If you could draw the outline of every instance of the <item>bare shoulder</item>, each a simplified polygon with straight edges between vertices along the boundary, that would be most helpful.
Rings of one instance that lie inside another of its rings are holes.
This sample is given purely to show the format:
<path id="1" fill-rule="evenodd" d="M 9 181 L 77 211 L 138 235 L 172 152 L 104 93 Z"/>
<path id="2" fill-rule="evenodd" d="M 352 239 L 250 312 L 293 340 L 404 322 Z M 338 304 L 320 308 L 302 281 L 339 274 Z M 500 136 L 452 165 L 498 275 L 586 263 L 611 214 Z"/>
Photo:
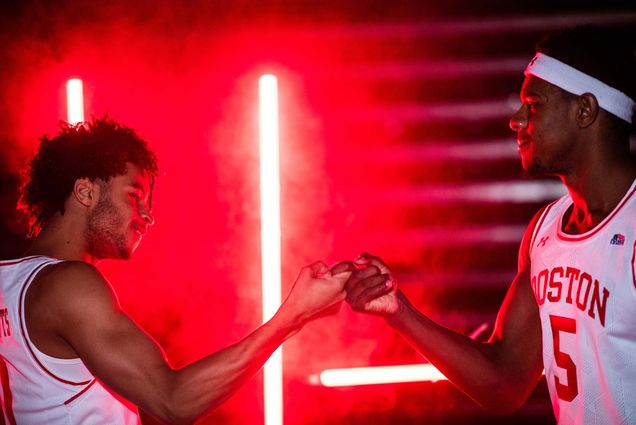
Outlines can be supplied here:
<path id="1" fill-rule="evenodd" d="M 87 263 L 75 261 L 69 261 L 48 266 L 38 274 L 26 293 L 25 306 L 26 322 L 30 337 L 39 349 L 49 355 L 61 358 L 76 358 L 78 354 L 75 341 L 82 338 L 99 323 L 107 320 L 120 310 L 113 291 L 107 281 L 95 267 Z"/>
<path id="2" fill-rule="evenodd" d="M 27 296 L 29 301 L 35 304 L 45 303 L 50 308 L 56 306 L 55 311 L 68 307 L 89 302 L 94 306 L 104 303 L 111 305 L 117 301 L 110 285 L 95 266 L 81 261 L 65 261 L 45 268 L 35 279 Z"/>

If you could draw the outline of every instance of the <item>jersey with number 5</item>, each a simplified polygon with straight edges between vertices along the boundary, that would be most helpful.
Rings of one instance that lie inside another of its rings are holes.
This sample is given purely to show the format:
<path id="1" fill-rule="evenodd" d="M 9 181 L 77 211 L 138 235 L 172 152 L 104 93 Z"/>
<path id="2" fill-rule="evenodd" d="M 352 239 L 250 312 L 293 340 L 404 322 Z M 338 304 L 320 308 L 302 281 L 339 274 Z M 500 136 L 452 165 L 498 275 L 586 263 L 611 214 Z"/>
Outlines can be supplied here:
<path id="1" fill-rule="evenodd" d="M 554 410 L 559 425 L 578 424 L 636 424 L 636 279 L 635 275 L 636 225 L 636 181 L 613 211 L 593 229 L 583 234 L 571 235 L 563 232 L 563 217 L 572 206 L 572 199 L 566 196 L 554 202 L 543 211 L 534 230 L 530 246 L 531 284 L 539 308 L 542 326 L 544 367 Z"/>

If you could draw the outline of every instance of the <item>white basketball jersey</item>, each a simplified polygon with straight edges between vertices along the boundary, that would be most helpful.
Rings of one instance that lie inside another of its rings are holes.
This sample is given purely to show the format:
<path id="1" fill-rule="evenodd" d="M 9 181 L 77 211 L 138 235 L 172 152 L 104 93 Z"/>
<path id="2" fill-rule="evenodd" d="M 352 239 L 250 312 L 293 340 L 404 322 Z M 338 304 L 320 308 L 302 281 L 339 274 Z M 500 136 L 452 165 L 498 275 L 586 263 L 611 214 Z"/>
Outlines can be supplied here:
<path id="1" fill-rule="evenodd" d="M 537 223 L 530 246 L 531 272 L 531 284 L 539 307 L 542 326 L 544 368 L 554 411 L 559 425 L 580 424 L 636 424 L 636 279 L 635 275 L 636 225 L 636 181 L 614 211 L 592 230 L 580 235 L 569 235 L 562 231 L 563 215 L 573 203 L 568 195 L 547 206 Z"/>
<path id="2" fill-rule="evenodd" d="M 140 423 L 137 415 L 114 397 L 100 384 L 79 359 L 60 359 L 51 357 L 39 351 L 29 338 L 26 326 L 24 309 L 26 292 L 36 274 L 48 265 L 58 263 L 59 260 L 41 256 L 32 256 L 14 260 L 0 261 L 0 374 L 2 389 L 1 393 L 4 423 L 12 425 L 17 424 L 84 424 L 136 424 Z"/>

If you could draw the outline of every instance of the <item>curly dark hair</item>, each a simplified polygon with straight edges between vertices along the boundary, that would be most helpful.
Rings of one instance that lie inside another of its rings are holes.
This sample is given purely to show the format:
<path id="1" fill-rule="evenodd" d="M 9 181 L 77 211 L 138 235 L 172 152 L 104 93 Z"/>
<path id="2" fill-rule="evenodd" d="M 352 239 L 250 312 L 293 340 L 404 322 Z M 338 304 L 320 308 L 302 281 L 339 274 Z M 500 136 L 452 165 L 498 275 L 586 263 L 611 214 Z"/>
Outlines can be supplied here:
<path id="1" fill-rule="evenodd" d="M 36 153 L 23 173 L 24 178 L 18 207 L 29 216 L 30 236 L 37 235 L 46 221 L 57 212 L 64 214 L 64 203 L 72 191 L 76 180 L 80 178 L 87 178 L 92 181 L 100 180 L 107 182 L 113 177 L 126 174 L 126 162 L 133 163 L 148 174 L 151 184 L 151 192 L 158 169 L 156 155 L 147 147 L 147 142 L 139 137 L 134 130 L 107 117 L 72 126 L 63 122 L 57 135 L 53 138 L 43 135 Z"/>

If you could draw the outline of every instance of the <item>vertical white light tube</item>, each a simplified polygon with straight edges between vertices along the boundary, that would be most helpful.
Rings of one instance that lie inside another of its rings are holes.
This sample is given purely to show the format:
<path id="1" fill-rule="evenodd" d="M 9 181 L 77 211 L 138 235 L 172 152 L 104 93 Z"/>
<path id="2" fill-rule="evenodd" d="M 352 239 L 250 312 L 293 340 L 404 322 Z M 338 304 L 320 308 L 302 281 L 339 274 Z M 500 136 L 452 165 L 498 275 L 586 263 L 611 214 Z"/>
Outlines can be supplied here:
<path id="1" fill-rule="evenodd" d="M 76 78 L 68 79 L 66 86 L 67 98 L 67 123 L 74 125 L 84 121 L 84 108 L 83 89 L 82 80 Z"/>
<path id="2" fill-rule="evenodd" d="M 259 125 L 260 147 L 260 181 L 262 284 L 263 322 L 270 320 L 281 304 L 281 254 L 279 150 L 278 106 L 278 96 L 277 77 L 267 74 L 260 77 L 259 82 Z M 282 425 L 283 420 L 282 403 L 282 352 L 280 346 L 270 358 L 264 368 L 264 397 L 265 425 Z"/>

